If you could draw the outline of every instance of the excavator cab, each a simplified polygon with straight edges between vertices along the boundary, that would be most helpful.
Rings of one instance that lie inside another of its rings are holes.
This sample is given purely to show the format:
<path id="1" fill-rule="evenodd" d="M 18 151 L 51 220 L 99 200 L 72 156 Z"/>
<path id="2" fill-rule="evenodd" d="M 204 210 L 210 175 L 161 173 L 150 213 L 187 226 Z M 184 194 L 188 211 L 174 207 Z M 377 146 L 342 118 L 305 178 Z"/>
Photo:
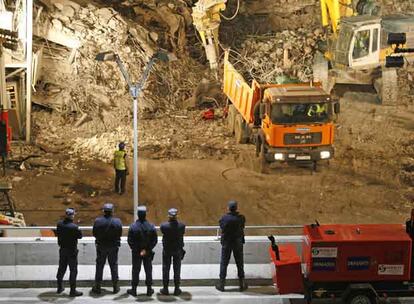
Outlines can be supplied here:
<path id="1" fill-rule="evenodd" d="M 345 18 L 341 21 L 335 51 L 335 63 L 344 66 L 356 69 L 363 69 L 377 67 L 380 63 L 380 38 L 381 26 L 379 17 L 369 16 L 356 16 L 354 17 Z"/>

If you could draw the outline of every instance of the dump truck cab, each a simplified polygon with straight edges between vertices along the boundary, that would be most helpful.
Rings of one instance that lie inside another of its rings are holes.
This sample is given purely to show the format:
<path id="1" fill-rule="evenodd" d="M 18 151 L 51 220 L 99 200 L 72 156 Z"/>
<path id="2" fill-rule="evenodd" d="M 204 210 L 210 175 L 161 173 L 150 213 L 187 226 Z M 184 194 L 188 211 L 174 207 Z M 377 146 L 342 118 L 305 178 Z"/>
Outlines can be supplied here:
<path id="1" fill-rule="evenodd" d="M 327 160 L 333 157 L 334 125 L 333 121 L 335 112 L 339 113 L 339 105 L 331 100 L 330 95 L 326 94 L 320 86 L 315 86 L 308 84 L 295 84 L 291 85 L 280 85 L 265 89 L 260 114 L 262 119 L 261 126 L 261 132 L 262 139 L 258 141 L 264 142 L 259 149 L 264 149 L 265 157 L 268 162 L 279 161 L 285 161 L 289 162 L 298 161 L 312 161 Z"/>

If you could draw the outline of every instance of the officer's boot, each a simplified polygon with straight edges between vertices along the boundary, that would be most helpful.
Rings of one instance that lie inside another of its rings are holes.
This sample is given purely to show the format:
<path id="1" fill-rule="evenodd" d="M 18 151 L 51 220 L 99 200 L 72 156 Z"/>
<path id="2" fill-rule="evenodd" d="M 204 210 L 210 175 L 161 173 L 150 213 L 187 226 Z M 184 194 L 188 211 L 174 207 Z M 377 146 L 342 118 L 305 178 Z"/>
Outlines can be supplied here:
<path id="1" fill-rule="evenodd" d="M 177 296 L 181 295 L 182 291 L 180 288 L 180 284 L 175 284 L 174 295 Z"/>
<path id="2" fill-rule="evenodd" d="M 76 297 L 81 296 L 84 294 L 81 292 L 76 290 L 76 284 L 71 284 L 70 289 L 71 287 L 70 292 L 69 296 L 72 297 Z"/>
<path id="3" fill-rule="evenodd" d="M 92 287 L 92 292 L 96 294 L 101 294 L 101 283 L 99 282 L 95 282 L 95 284 L 93 288 Z"/>
<path id="4" fill-rule="evenodd" d="M 216 289 L 222 292 L 226 291 L 225 290 L 225 281 L 224 279 L 220 279 L 218 283 L 215 286 Z"/>
<path id="5" fill-rule="evenodd" d="M 137 296 L 137 292 L 136 291 L 137 287 L 136 285 L 132 285 L 132 288 L 127 290 L 127 292 L 128 294 L 133 296 L 135 297 Z"/>
<path id="6" fill-rule="evenodd" d="M 120 287 L 118 286 L 118 282 L 119 281 L 115 280 L 111 283 L 113 283 L 113 294 L 117 294 L 120 290 Z"/>
<path id="7" fill-rule="evenodd" d="M 62 280 L 58 280 L 57 283 L 57 293 L 59 294 L 63 292 L 64 291 L 63 282 Z"/>
<path id="8" fill-rule="evenodd" d="M 240 292 L 244 291 L 248 289 L 248 286 L 244 278 L 239 278 L 239 290 Z"/>
<path id="9" fill-rule="evenodd" d="M 146 295 L 149 297 L 153 295 L 154 291 L 154 290 L 151 285 L 147 285 L 147 290 Z"/>
<path id="10" fill-rule="evenodd" d="M 168 285 L 168 281 L 166 284 L 164 281 L 163 286 L 163 287 L 164 288 L 160 289 L 160 293 L 163 295 L 169 295 Z"/>

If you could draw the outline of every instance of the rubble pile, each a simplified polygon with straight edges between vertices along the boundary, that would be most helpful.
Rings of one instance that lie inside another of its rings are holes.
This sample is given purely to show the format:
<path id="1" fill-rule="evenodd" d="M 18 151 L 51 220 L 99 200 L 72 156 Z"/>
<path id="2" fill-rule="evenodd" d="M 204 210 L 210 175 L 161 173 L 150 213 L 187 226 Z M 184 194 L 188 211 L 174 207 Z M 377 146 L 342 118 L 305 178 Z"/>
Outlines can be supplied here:
<path id="1" fill-rule="evenodd" d="M 139 137 L 138 144 L 141 155 L 153 159 L 183 159 L 188 158 L 197 159 L 230 157 L 235 150 L 235 146 L 222 118 L 223 116 L 222 110 L 215 110 L 215 120 L 204 121 L 201 117 L 202 112 L 198 111 L 182 111 L 165 113 L 149 119 L 144 119 L 139 122 Z M 84 160 L 99 159 L 107 162 L 111 162 L 113 158 L 113 152 L 116 148 L 120 140 L 124 140 L 127 144 L 127 150 L 131 151 L 133 143 L 133 135 L 130 129 L 118 127 L 114 132 L 102 133 L 89 138 L 76 138 L 71 149 Z"/>
<path id="2" fill-rule="evenodd" d="M 403 104 L 407 105 L 410 104 L 414 104 L 414 67 L 410 66 L 398 70 L 398 82 L 399 94 L 398 92 L 399 100 L 399 104 Z"/>
<path id="3" fill-rule="evenodd" d="M 78 150 L 86 147 L 91 156 L 100 156 L 102 151 L 112 151 L 115 141 L 128 140 L 132 128 L 132 100 L 119 68 L 115 62 L 97 62 L 94 56 L 103 51 L 115 51 L 124 63 L 132 81 L 139 81 L 147 62 L 160 46 L 167 48 L 179 57 L 176 61 L 167 64 L 161 63 L 156 64 L 139 99 L 140 114 L 168 111 L 172 111 L 183 107 L 204 75 L 204 68 L 193 59 L 183 53 L 182 37 L 168 33 L 167 28 L 175 26 L 171 16 L 186 16 L 186 10 L 171 2 L 162 9 L 160 5 L 154 3 L 144 9 L 140 6 L 131 7 L 133 14 L 122 14 L 111 7 L 100 8 L 90 4 L 84 6 L 68 0 L 60 0 L 54 1 L 41 0 L 37 2 L 38 16 L 36 33 L 41 39 L 36 40 L 36 49 L 43 52 L 41 67 L 34 97 L 34 104 L 53 111 L 52 116 L 41 111 L 34 113 L 36 142 L 56 146 L 61 149 Z M 188 24 L 187 19 L 185 23 L 178 22 L 177 32 L 184 31 Z M 59 39 L 48 40 L 50 31 L 58 35 Z M 89 143 L 100 141 L 99 149 Z M 154 10 L 159 14 L 155 23 Z M 137 17 L 140 22 L 134 22 Z M 170 20 L 168 25 L 165 20 Z"/>
<path id="4" fill-rule="evenodd" d="M 317 40 L 325 40 L 321 30 L 317 29 L 313 31 L 303 28 L 294 31 L 285 30 L 281 32 L 275 33 L 270 36 L 250 37 L 243 43 L 241 51 L 238 55 L 235 64 L 240 71 L 242 71 L 247 80 L 254 79 L 264 83 L 273 83 L 278 82 L 278 77 L 283 75 L 296 78 L 302 81 L 308 81 L 312 79 L 312 70 L 313 58 L 316 51 Z"/>
<path id="5" fill-rule="evenodd" d="M 407 141 L 406 139 L 401 145 L 401 149 L 405 157 L 402 159 L 401 163 L 400 180 L 405 184 L 411 187 L 414 187 L 414 137 L 412 134 Z"/>
<path id="6" fill-rule="evenodd" d="M 93 113 L 99 113 L 102 108 L 107 109 L 116 104 L 116 100 L 128 93 L 125 89 L 125 84 L 115 63 L 99 63 L 94 59 L 97 54 L 104 51 L 115 51 L 123 61 L 133 80 L 138 78 L 145 64 L 154 53 L 156 45 L 151 39 L 148 31 L 138 24 L 133 24 L 127 21 L 111 8 L 98 8 L 92 5 L 83 7 L 73 2 L 66 1 L 62 4 L 60 0 L 43 10 L 37 23 L 43 27 L 49 27 L 63 37 L 58 40 L 64 45 L 59 47 L 52 42 L 45 44 L 43 52 L 42 69 L 37 87 L 38 91 L 34 100 L 42 105 L 49 106 L 60 112 Z M 79 48 L 69 49 L 69 56 L 65 58 L 66 52 L 62 52 L 62 47 L 69 45 L 72 41 L 78 42 Z"/>
<path id="7" fill-rule="evenodd" d="M 252 0 L 246 0 L 242 2 L 240 10 L 241 14 L 252 15 L 260 16 L 259 15 L 265 16 L 265 22 L 260 26 L 265 29 L 267 28 L 273 31 L 294 30 L 301 27 L 308 28 L 312 28 L 320 25 L 320 6 L 317 0 L 264 0 L 260 1 Z"/>
<path id="8" fill-rule="evenodd" d="M 382 0 L 382 13 L 385 15 L 399 13 L 405 13 L 414 12 L 414 2 L 411 0 Z"/>
<path id="9" fill-rule="evenodd" d="M 146 64 L 157 49 L 160 35 L 127 18 L 125 18 L 112 8 L 98 8 L 90 4 L 84 7 L 69 1 L 57 1 L 53 5 L 49 5 L 40 16 L 38 23 L 48 25 L 58 32 L 68 35 L 71 39 L 79 41 L 79 48 L 64 52 L 61 47 L 49 47 L 49 42 L 44 48 L 44 58 L 42 65 L 41 79 L 37 86 L 39 90 L 38 95 L 34 100 L 41 104 L 49 106 L 61 112 L 87 113 L 96 116 L 104 109 L 119 106 L 119 99 L 125 99 L 128 94 L 125 82 L 116 64 L 108 62 L 100 63 L 95 60 L 95 55 L 103 51 L 114 51 L 119 55 L 131 77 L 132 81 L 138 81 Z M 155 81 L 149 83 L 144 99 L 140 103 L 141 109 L 157 110 L 159 108 L 175 108 L 178 102 L 189 97 L 192 89 L 199 79 L 198 72 L 201 68 L 190 58 L 184 57 L 177 63 L 171 63 L 171 67 L 155 67 Z M 176 40 L 173 35 L 171 39 L 172 51 L 180 52 L 182 48 L 181 44 L 174 42 Z M 174 14 L 170 5 L 165 8 L 171 11 L 163 13 L 164 18 Z M 176 68 L 186 66 L 188 70 Z M 161 45 L 169 47 L 165 42 Z M 186 29 L 184 23 L 181 28 Z M 177 26 L 181 29 L 180 23 Z M 138 11 L 138 7 L 133 8 Z"/>

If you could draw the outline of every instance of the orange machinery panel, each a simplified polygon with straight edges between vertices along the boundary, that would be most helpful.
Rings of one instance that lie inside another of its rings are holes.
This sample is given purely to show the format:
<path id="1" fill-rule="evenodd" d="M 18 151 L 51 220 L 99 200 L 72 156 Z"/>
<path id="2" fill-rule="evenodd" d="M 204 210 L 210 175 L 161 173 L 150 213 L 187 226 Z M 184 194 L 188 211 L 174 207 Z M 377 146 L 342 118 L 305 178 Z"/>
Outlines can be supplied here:
<path id="1" fill-rule="evenodd" d="M 269 250 L 272 262 L 272 275 L 273 281 L 279 293 L 280 294 L 303 293 L 304 288 L 303 285 L 303 278 L 301 268 L 301 261 L 300 256 L 297 254 L 295 245 L 279 245 L 279 252 L 280 260 L 277 260 L 274 252 L 270 246 Z"/>
<path id="2" fill-rule="evenodd" d="M 400 281 L 409 280 L 410 276 L 412 241 L 406 232 L 404 225 L 394 224 L 382 224 L 380 225 L 310 225 L 304 227 L 303 259 L 306 264 L 306 270 L 307 278 L 312 282 L 359 282 L 382 281 Z"/>

